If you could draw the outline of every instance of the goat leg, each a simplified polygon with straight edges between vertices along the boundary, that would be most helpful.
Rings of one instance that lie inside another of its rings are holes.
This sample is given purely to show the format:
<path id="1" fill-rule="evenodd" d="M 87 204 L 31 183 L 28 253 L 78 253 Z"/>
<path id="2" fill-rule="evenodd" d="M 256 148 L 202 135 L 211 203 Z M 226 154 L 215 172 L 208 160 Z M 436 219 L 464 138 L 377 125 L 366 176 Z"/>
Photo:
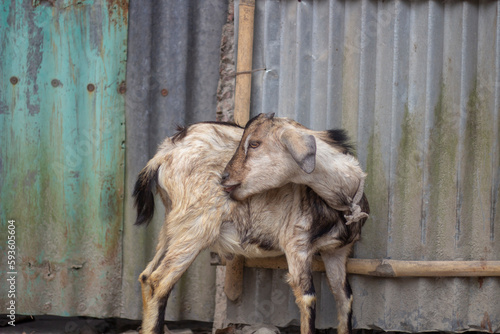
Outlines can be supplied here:
<path id="1" fill-rule="evenodd" d="M 149 277 L 145 275 L 141 274 L 141 284 L 147 285 L 149 289 L 149 293 L 143 289 L 143 299 L 146 295 L 144 306 L 142 329 L 142 334 L 163 334 L 164 324 L 165 310 L 168 298 L 175 284 L 189 267 L 201 250 L 205 248 L 205 243 L 200 240 L 195 241 L 190 238 L 178 242 L 172 241 L 168 250 L 161 262 Z"/>
<path id="2" fill-rule="evenodd" d="M 155 330 L 158 332 L 163 333 L 163 322 L 165 309 L 168 297 L 163 299 L 157 306 L 153 306 L 154 288 L 150 283 L 150 278 L 152 274 L 160 265 L 168 250 L 168 239 L 165 237 L 160 237 L 159 240 L 154 258 L 149 262 L 145 270 L 140 274 L 139 281 L 141 285 L 142 300 L 143 306 L 143 319 L 151 318 L 150 314 L 160 314 L 157 319 L 161 319 L 161 324 L 157 324 L 160 329 Z"/>
<path id="3" fill-rule="evenodd" d="M 334 295 L 337 305 L 338 321 L 337 334 L 352 334 L 352 291 L 348 281 L 347 282 L 346 267 L 347 258 L 350 253 L 353 244 L 350 244 L 342 248 L 335 250 L 321 251 L 321 256 L 324 262 L 329 285 L 331 290 Z"/>
<path id="4" fill-rule="evenodd" d="M 143 299 L 143 305 L 145 298 L 145 290 L 147 290 L 149 286 L 146 284 L 147 280 L 151 275 L 158 267 L 161 263 L 165 256 L 168 250 L 168 238 L 160 236 L 154 257 L 148 264 L 144 271 L 140 274 L 139 281 L 141 284 Z"/>
<path id="5" fill-rule="evenodd" d="M 143 316 L 142 333 L 163 333 L 164 324 L 165 310 L 168 298 L 168 295 L 164 297 L 158 298 L 154 288 L 148 279 L 148 277 L 143 273 L 140 277 L 141 286 L 143 303 Z"/>
<path id="6" fill-rule="evenodd" d="M 316 295 L 312 277 L 312 255 L 307 252 L 298 252 L 296 247 L 291 247 L 294 251 L 286 253 L 289 270 L 288 280 L 296 299 L 296 303 L 300 309 L 301 317 L 301 334 L 315 334 Z M 307 256 L 299 255 L 300 253 L 304 254 L 304 253 L 308 254 Z"/>

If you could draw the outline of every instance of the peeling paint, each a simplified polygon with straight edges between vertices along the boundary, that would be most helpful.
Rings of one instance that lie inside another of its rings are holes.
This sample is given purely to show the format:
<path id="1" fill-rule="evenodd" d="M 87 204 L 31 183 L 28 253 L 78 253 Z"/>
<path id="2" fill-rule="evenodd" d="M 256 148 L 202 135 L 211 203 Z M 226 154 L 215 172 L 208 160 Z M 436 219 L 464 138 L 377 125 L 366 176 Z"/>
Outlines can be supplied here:
<path id="1" fill-rule="evenodd" d="M 127 0 L 106 0 L 109 14 L 109 17 L 113 18 L 112 21 L 116 25 L 119 21 L 123 20 L 123 24 L 127 25 L 128 23 L 128 8 L 129 4 Z"/>
<path id="2" fill-rule="evenodd" d="M 125 105 L 123 97 L 116 92 L 116 83 L 125 81 L 127 29 L 123 17 L 109 17 L 105 1 L 88 1 L 58 0 L 53 2 L 14 0 L 0 4 L 0 36 L 0 41 L 9 41 L 0 51 L 0 69 L 5 70 L 6 80 L 0 81 L 0 102 L 5 112 L 0 113 L 0 160 L 2 164 L 0 171 L 0 239 L 6 240 L 4 225 L 9 218 L 17 221 L 18 274 L 17 289 L 23 292 L 16 296 L 18 313 L 114 317 L 120 314 L 121 271 L 122 263 L 121 232 L 123 228 L 124 151 L 121 146 L 125 138 L 124 119 Z M 97 87 L 115 87 L 96 91 L 90 100 L 85 89 L 90 82 L 97 83 Z M 92 45 L 96 29 L 107 47 L 96 50 Z M 0 304 L 6 303 L 5 286 L 0 284 Z M 0 243 L 0 252 L 5 255 L 3 243 Z M 14 84 L 10 79 L 14 76 L 19 79 Z"/>
<path id="3" fill-rule="evenodd" d="M 38 26 L 37 25 L 35 17 L 36 14 L 26 5 L 24 9 L 28 16 L 27 19 L 29 26 L 29 38 L 28 36 L 29 43 L 27 57 L 26 61 L 28 85 L 26 87 L 26 95 L 28 112 L 32 116 L 38 114 L 40 111 L 39 99 L 38 94 L 39 87 L 37 78 L 43 58 L 43 28 Z"/>

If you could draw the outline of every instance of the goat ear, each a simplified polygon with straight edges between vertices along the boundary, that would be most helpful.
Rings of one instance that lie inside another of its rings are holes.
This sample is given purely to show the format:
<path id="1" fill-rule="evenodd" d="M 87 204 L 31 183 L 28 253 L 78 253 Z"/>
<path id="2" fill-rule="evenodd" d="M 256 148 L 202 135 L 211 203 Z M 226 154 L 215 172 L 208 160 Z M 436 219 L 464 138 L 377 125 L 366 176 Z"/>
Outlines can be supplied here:
<path id="1" fill-rule="evenodd" d="M 281 136 L 281 140 L 296 162 L 300 167 L 304 171 L 309 174 L 313 172 L 315 168 L 316 146 L 315 136 L 303 133 L 294 129 L 288 129 L 283 132 Z"/>

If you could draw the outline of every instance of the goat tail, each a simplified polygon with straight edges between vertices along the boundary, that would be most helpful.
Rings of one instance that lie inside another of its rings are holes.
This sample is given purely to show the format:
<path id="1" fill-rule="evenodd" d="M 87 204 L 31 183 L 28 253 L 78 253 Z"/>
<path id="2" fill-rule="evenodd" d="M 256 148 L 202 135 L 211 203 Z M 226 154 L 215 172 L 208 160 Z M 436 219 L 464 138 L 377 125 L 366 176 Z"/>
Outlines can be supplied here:
<path id="1" fill-rule="evenodd" d="M 160 159 L 155 159 L 153 158 L 140 172 L 134 188 L 133 195 L 135 202 L 135 206 L 137 210 L 137 218 L 134 225 L 138 225 L 149 224 L 153 217 L 155 207 L 153 190 L 158 178 L 158 170 L 161 164 Z"/>

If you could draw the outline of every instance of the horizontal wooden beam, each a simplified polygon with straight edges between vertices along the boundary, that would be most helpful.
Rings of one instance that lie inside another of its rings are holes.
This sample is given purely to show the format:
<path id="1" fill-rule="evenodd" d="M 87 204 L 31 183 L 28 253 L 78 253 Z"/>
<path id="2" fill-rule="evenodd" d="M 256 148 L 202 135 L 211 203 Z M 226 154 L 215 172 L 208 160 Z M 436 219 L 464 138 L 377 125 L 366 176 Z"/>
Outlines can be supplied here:
<path id="1" fill-rule="evenodd" d="M 347 273 L 352 274 L 382 277 L 477 277 L 500 276 L 500 261 L 409 261 L 385 259 L 348 259 L 347 266 Z M 265 258 L 247 258 L 244 262 L 244 267 L 275 269 L 288 269 L 286 259 L 283 255 L 279 257 Z M 325 269 L 323 261 L 318 257 L 313 262 L 313 271 L 324 272 Z"/>
<path id="2" fill-rule="evenodd" d="M 348 273 L 381 277 L 477 277 L 500 276 L 500 261 L 412 261 L 377 259 L 348 259 L 347 268 Z"/>

